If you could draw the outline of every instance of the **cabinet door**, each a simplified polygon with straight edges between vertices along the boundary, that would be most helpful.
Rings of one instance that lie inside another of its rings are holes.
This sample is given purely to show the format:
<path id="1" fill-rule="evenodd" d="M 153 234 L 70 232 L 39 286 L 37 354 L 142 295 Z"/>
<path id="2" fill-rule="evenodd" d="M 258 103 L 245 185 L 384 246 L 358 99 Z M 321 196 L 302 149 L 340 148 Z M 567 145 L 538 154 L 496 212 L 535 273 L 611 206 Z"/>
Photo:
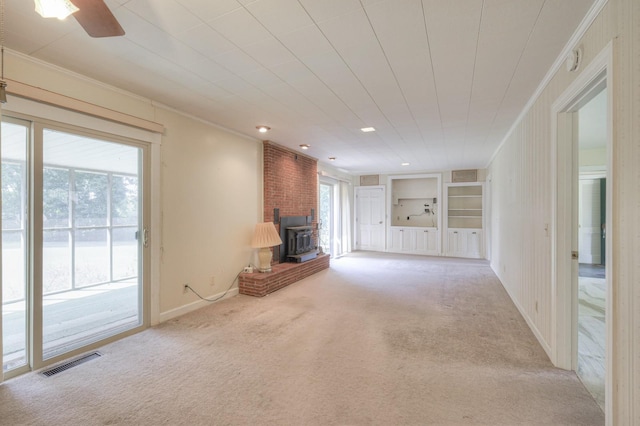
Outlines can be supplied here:
<path id="1" fill-rule="evenodd" d="M 427 244 L 428 234 L 428 230 L 424 230 L 420 229 L 416 231 L 416 252 L 422 254 L 426 254 L 428 251 Z"/>
<path id="2" fill-rule="evenodd" d="M 402 234 L 402 251 L 407 252 L 411 252 L 415 251 L 416 247 L 416 234 L 417 234 L 415 229 L 410 229 L 404 228 Z"/>
<path id="3" fill-rule="evenodd" d="M 466 230 L 466 257 L 472 257 L 477 258 L 482 257 L 482 230 Z"/>
<path id="4" fill-rule="evenodd" d="M 466 248 L 466 239 L 464 233 L 464 231 L 455 229 L 457 230 L 448 230 L 448 245 L 447 249 L 449 255 L 456 256 L 465 256 Z"/>
<path id="5" fill-rule="evenodd" d="M 426 252 L 430 254 L 438 254 L 438 243 L 439 231 L 435 230 L 426 230 L 424 237 L 426 249 Z"/>
<path id="6" fill-rule="evenodd" d="M 391 251 L 398 252 L 402 250 L 403 244 L 403 233 L 404 233 L 402 228 L 391 228 L 390 235 L 389 246 L 388 250 Z"/>
<path id="7" fill-rule="evenodd" d="M 437 255 L 438 253 L 437 243 L 438 237 L 438 231 L 434 229 L 425 229 L 417 231 L 416 240 L 416 252 L 423 254 Z"/>

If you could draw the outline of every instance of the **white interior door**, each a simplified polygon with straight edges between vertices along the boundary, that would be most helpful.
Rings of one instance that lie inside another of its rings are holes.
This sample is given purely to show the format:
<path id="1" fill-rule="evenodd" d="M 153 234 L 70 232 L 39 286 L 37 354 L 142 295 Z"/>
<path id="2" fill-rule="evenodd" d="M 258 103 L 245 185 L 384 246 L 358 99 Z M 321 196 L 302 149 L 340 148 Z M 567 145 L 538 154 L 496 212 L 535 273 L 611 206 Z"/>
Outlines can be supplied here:
<path id="1" fill-rule="evenodd" d="M 385 251 L 385 230 L 386 226 L 385 207 L 385 194 L 384 187 L 380 186 L 373 187 L 357 187 L 355 192 L 356 196 L 356 250 L 381 251 Z"/>

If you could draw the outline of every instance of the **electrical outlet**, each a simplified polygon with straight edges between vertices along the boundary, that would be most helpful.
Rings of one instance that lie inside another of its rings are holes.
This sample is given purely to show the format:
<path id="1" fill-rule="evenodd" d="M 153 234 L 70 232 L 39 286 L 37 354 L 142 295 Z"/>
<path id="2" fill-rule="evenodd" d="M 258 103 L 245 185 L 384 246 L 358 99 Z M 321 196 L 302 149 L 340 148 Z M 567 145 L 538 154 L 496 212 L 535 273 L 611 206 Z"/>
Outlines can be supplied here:
<path id="1" fill-rule="evenodd" d="M 186 284 L 184 284 L 183 288 L 183 292 L 184 294 L 188 293 L 188 289 L 189 285 L 187 282 Z"/>

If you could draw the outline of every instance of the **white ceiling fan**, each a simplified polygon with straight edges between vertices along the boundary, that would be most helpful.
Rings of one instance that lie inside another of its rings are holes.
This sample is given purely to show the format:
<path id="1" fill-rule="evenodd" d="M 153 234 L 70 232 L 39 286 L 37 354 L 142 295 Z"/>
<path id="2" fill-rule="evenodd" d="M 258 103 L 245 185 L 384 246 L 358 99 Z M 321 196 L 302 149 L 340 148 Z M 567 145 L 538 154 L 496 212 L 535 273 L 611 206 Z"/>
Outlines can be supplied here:
<path id="1" fill-rule="evenodd" d="M 42 17 L 54 17 L 63 19 L 72 14 L 77 21 L 91 37 L 106 37 L 121 36 L 126 33 L 103 0 L 34 0 L 36 10 Z"/>

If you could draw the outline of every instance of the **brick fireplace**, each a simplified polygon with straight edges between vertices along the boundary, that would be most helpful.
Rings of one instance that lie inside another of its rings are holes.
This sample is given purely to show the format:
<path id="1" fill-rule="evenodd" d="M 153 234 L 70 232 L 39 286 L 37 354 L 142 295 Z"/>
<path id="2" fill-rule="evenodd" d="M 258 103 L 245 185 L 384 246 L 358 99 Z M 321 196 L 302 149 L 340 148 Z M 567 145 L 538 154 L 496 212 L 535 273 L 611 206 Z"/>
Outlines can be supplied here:
<path id="1" fill-rule="evenodd" d="M 318 186 L 317 169 L 317 160 L 313 158 L 286 148 L 269 141 L 263 141 L 264 222 L 274 221 L 274 209 L 277 209 L 279 217 L 300 216 L 307 216 L 313 230 L 317 229 Z M 241 274 L 239 280 L 239 293 L 257 296 L 263 296 L 321 270 L 329 267 L 329 255 L 320 255 L 315 259 L 301 263 L 274 265 L 273 272 L 264 274 L 257 273 L 251 274 Z M 281 263 L 279 250 L 276 246 L 274 250 L 274 264 Z M 279 222 L 275 222 L 276 228 L 280 233 Z M 316 239 L 317 234 L 313 232 Z"/>
<path id="2" fill-rule="evenodd" d="M 274 221 L 274 209 L 278 207 L 280 216 L 309 216 L 312 209 L 317 209 L 318 197 L 317 160 L 292 151 L 268 141 L 263 141 L 264 163 L 264 221 Z"/>

